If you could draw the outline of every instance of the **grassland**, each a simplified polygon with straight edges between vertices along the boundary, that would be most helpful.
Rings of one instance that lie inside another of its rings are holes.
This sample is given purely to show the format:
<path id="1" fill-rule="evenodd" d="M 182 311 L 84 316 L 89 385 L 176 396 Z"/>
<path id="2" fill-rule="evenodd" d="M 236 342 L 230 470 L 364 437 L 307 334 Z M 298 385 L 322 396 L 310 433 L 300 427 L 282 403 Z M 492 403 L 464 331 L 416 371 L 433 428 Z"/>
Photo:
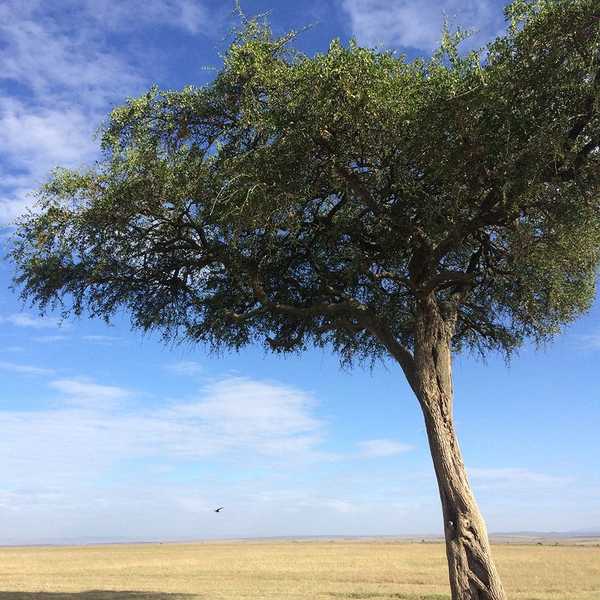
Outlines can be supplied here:
<path id="1" fill-rule="evenodd" d="M 165 544 L 63 547 L 0 548 L 0 600 L 240 600 L 244 599 L 267 600 L 445 600 L 449 599 L 444 548 L 441 543 L 414 543 L 394 541 L 337 541 L 217 542 L 190 544 Z M 511 600 L 600 600 L 600 545 L 548 545 L 500 544 L 494 546 L 494 554 Z"/>

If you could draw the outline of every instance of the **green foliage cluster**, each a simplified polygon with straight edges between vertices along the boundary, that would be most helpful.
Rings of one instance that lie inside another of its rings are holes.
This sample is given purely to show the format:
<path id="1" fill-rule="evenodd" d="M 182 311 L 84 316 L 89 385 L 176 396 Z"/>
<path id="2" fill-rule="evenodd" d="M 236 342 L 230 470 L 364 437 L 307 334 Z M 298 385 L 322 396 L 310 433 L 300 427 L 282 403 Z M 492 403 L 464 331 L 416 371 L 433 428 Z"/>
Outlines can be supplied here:
<path id="1" fill-rule="evenodd" d="M 180 337 L 235 348 L 260 339 L 277 351 L 295 351 L 309 344 L 333 344 L 345 361 L 414 348 L 414 324 L 423 299 L 430 296 L 455 323 L 454 346 L 511 351 L 528 336 L 543 340 L 587 308 L 592 300 L 600 247 L 600 7 L 596 0 L 516 0 L 506 8 L 507 32 L 479 52 L 459 53 L 462 35 L 445 32 L 440 50 L 431 59 L 408 62 L 403 56 L 334 41 L 323 55 L 307 56 L 292 50 L 293 34 L 275 38 L 265 22 L 247 19 L 226 53 L 223 68 L 210 85 L 174 91 L 152 90 L 112 111 L 102 135 L 103 160 L 90 172 L 57 171 L 41 192 L 39 209 L 21 219 L 13 253 L 24 295 L 42 308 L 54 303 L 78 314 L 84 310 L 107 319 L 122 307 L 131 313 L 135 327 L 162 330 L 168 338 Z"/>

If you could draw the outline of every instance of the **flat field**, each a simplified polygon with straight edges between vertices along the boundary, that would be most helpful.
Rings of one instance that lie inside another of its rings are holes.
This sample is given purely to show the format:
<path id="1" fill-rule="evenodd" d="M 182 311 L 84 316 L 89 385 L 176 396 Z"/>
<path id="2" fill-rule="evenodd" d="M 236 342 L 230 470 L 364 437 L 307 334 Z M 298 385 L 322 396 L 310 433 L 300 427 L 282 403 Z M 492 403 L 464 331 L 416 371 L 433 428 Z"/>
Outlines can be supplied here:
<path id="1" fill-rule="evenodd" d="M 444 548 L 442 544 L 384 540 L 335 540 L 331 541 L 256 541 L 61 547 L 0 548 L 0 600 L 242 600 L 345 600 L 445 600 L 449 599 Z M 504 543 L 494 545 L 493 551 L 510 600 L 600 600 L 600 543 L 545 545 Z"/>

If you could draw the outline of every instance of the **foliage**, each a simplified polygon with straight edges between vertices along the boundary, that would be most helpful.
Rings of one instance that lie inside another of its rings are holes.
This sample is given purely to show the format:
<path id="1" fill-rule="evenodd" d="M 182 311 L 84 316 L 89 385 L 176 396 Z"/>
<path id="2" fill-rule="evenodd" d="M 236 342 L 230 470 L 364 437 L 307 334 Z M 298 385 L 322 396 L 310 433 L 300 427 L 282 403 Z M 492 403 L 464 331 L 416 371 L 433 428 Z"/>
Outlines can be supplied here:
<path id="1" fill-rule="evenodd" d="M 334 40 L 326 53 L 308 57 L 291 49 L 293 34 L 275 38 L 266 23 L 249 19 L 228 48 L 222 69 L 210 85 L 166 92 L 156 88 L 114 110 L 102 133 L 103 161 L 87 172 L 58 170 L 40 192 L 40 208 L 21 219 L 13 251 L 24 296 L 43 308 L 59 302 L 65 312 L 86 310 L 107 319 L 123 307 L 131 313 L 135 327 L 162 330 L 167 338 L 178 337 L 236 348 L 261 339 L 276 351 L 297 351 L 309 344 L 332 344 L 345 360 L 413 350 L 414 324 L 422 298 L 434 296 L 442 313 L 455 319 L 454 346 L 511 351 L 528 336 L 544 339 L 591 305 L 600 247 L 600 10 L 596 0 L 516 0 L 506 8 L 508 31 L 481 52 L 459 53 L 460 35 L 445 33 L 440 50 L 430 59 L 407 62 L 405 57 Z"/>

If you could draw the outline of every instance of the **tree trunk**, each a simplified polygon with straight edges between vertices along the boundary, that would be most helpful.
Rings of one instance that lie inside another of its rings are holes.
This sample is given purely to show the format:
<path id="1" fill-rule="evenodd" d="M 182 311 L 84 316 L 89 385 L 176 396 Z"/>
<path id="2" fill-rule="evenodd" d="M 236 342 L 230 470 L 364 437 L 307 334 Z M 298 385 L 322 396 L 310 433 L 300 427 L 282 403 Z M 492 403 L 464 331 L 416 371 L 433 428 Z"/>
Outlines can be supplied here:
<path id="1" fill-rule="evenodd" d="M 453 390 L 452 385 L 450 342 L 454 328 L 454 320 L 451 315 L 443 315 L 434 297 L 421 301 L 417 318 L 415 345 L 415 369 L 413 373 L 414 387 L 422 408 L 442 504 L 446 545 L 452 600 L 506 600 L 506 596 L 491 556 L 486 527 L 469 484 L 453 422 L 452 409 Z"/>

